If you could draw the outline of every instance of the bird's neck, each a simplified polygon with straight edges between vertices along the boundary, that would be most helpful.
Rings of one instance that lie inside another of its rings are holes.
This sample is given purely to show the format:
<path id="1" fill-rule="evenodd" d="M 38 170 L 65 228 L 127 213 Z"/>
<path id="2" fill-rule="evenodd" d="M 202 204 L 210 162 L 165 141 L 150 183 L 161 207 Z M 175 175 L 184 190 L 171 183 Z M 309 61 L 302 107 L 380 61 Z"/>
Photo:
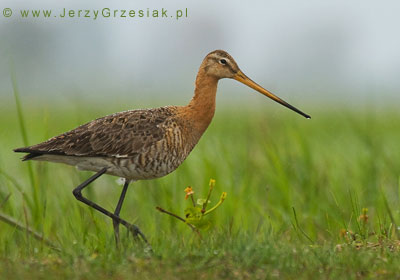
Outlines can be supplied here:
<path id="1" fill-rule="evenodd" d="M 190 115 L 191 119 L 194 120 L 194 124 L 193 124 L 200 134 L 201 134 L 206 130 L 210 123 L 214 115 L 215 110 L 217 86 L 218 82 L 218 78 L 205 74 L 204 68 L 200 68 L 199 72 L 196 79 L 194 95 L 190 103 L 186 106 L 188 110 L 187 111 Z"/>

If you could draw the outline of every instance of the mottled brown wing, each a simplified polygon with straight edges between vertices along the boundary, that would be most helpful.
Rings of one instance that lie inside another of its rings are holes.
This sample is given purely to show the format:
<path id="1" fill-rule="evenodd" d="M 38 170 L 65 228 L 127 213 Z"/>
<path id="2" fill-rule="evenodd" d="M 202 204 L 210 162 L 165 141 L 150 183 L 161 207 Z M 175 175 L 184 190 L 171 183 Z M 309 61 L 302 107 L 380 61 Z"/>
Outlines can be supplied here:
<path id="1" fill-rule="evenodd" d="M 127 157 L 141 152 L 163 138 L 165 133 L 162 124 L 174 114 L 175 107 L 163 107 L 152 109 L 125 111 L 97 119 L 58 136 L 52 138 L 42 143 L 28 147 L 16 149 L 13 151 L 32 153 L 25 158 L 26 160 L 41 154 L 54 154 L 80 156 L 104 156 Z"/>

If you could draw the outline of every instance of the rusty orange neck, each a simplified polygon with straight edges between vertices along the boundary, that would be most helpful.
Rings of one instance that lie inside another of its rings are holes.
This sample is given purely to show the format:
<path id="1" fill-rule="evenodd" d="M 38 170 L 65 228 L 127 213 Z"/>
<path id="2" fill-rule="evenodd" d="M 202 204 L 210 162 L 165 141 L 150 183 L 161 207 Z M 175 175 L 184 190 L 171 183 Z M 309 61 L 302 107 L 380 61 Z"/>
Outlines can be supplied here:
<path id="1" fill-rule="evenodd" d="M 218 82 L 218 78 L 206 74 L 203 68 L 201 67 L 197 76 L 195 84 L 195 89 L 193 98 L 187 106 L 185 106 L 189 117 L 192 121 L 193 119 L 193 124 L 201 135 L 206 130 L 212 119 L 215 111 L 216 97 L 217 86 Z"/>

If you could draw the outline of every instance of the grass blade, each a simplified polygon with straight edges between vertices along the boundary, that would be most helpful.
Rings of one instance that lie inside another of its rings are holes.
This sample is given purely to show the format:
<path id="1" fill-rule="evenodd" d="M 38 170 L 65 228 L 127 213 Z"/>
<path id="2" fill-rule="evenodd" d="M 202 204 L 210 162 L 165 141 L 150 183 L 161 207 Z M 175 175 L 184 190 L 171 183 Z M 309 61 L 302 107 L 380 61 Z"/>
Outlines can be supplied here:
<path id="1" fill-rule="evenodd" d="M 302 234 L 313 244 L 314 244 L 314 242 L 304 231 L 299 225 L 297 217 L 296 211 L 294 207 L 292 207 L 295 221 L 296 226 L 297 230 L 298 228 Z"/>
<path id="2" fill-rule="evenodd" d="M 392 212 L 389 206 L 386 196 L 385 192 L 384 191 L 382 187 L 381 189 L 381 193 L 383 201 L 384 204 L 387 211 L 392 224 L 394 228 L 395 233 L 398 239 L 400 239 L 400 236 L 397 225 Z"/>
<path id="3" fill-rule="evenodd" d="M 14 71 L 11 71 L 11 77 L 13 89 L 13 93 L 16 105 L 16 107 L 18 118 L 20 130 L 22 137 L 24 145 L 24 146 L 28 146 L 29 144 L 28 138 L 26 130 L 25 119 L 23 115 L 23 112 L 20 100 L 16 79 Z M 35 208 L 38 209 L 39 204 L 38 195 L 37 185 L 35 183 L 35 179 L 33 170 L 31 162 L 27 162 L 28 173 L 32 191 Z M 35 213 L 38 211 L 32 211 Z"/>

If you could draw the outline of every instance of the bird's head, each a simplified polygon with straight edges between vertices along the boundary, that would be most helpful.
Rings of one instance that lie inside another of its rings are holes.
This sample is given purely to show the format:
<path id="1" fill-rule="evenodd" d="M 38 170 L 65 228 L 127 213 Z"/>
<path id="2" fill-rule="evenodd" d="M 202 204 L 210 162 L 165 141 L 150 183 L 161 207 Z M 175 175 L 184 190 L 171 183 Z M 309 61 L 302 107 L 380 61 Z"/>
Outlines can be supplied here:
<path id="1" fill-rule="evenodd" d="M 231 56 L 226 52 L 222 50 L 215 50 L 206 56 L 203 62 L 203 66 L 206 74 L 208 75 L 217 77 L 218 79 L 227 78 L 233 78 L 240 70 L 237 64 Z"/>
<path id="2" fill-rule="evenodd" d="M 262 87 L 253 81 L 249 78 L 242 72 L 233 58 L 226 52 L 222 50 L 215 50 L 207 55 L 204 59 L 201 68 L 203 68 L 206 75 L 213 76 L 217 78 L 217 79 L 228 78 L 234 79 L 250 87 L 275 101 L 288 108 L 296 112 L 309 119 L 311 117 L 293 106 L 289 104 L 275 95 Z"/>

